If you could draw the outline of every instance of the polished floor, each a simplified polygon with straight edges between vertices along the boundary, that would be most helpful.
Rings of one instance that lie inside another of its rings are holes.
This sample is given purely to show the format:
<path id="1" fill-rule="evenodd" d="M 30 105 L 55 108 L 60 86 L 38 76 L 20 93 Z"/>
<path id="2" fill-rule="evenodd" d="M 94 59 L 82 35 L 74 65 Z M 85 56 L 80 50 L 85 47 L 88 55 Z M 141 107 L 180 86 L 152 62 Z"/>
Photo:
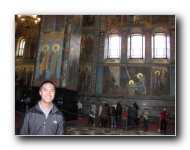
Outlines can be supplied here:
<path id="1" fill-rule="evenodd" d="M 107 127 L 101 127 L 97 122 L 96 125 L 88 125 L 86 117 L 83 117 L 83 118 L 71 121 L 66 121 L 66 132 L 65 136 L 176 136 L 175 128 L 175 124 L 169 124 L 166 131 L 159 132 L 158 130 L 159 124 L 157 123 L 149 123 L 150 128 L 148 129 L 143 129 L 143 124 L 141 121 L 138 127 L 133 127 L 135 128 L 128 127 L 124 129 L 120 127 L 112 128 L 108 125 Z M 17 129 L 21 119 L 22 114 L 18 112 L 16 112 L 15 115 L 15 135 L 17 130 Z"/>
<path id="2" fill-rule="evenodd" d="M 86 125 L 71 123 L 66 123 L 66 135 L 72 135 L 89 136 L 174 136 L 175 134 L 175 132 L 166 131 L 164 132 L 158 132 L 158 130 L 144 130 L 141 128 L 139 129 L 138 127 L 132 128 L 129 127 L 125 129 L 121 128 L 102 127 L 95 125 Z"/>

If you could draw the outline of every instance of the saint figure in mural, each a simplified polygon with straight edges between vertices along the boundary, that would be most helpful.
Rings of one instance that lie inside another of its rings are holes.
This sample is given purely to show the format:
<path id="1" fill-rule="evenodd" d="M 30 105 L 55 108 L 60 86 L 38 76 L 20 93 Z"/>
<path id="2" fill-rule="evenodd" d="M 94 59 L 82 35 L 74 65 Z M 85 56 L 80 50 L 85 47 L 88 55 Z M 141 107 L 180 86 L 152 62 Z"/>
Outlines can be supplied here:
<path id="1" fill-rule="evenodd" d="M 47 68 L 48 70 L 49 55 L 48 53 L 49 49 L 49 45 L 48 44 L 44 44 L 42 47 L 42 50 L 39 57 L 39 67 L 38 65 L 39 71 L 39 81 L 44 81 L 46 73 Z"/>
<path id="2" fill-rule="evenodd" d="M 117 67 L 111 67 L 110 65 L 109 69 L 111 74 L 113 78 L 113 80 L 114 86 L 119 87 L 120 87 L 120 71 L 119 67 L 115 66 Z"/>
<path id="3" fill-rule="evenodd" d="M 169 77 L 168 76 L 168 72 L 166 68 L 165 68 L 161 70 L 157 70 L 153 73 L 155 74 L 154 83 L 154 89 L 156 93 L 161 92 L 168 92 L 169 88 L 168 86 L 169 80 L 168 82 Z"/>
<path id="4" fill-rule="evenodd" d="M 147 92 L 146 87 L 146 80 L 145 75 L 141 74 L 143 73 L 139 73 L 138 72 L 137 77 L 139 80 L 137 84 L 138 86 L 138 92 L 141 94 L 146 94 L 146 90 Z"/>
<path id="5" fill-rule="evenodd" d="M 52 51 L 49 56 L 49 66 L 50 74 L 50 78 L 54 81 L 56 74 L 55 76 L 58 65 L 59 59 L 59 54 L 60 48 L 59 44 L 54 44 L 52 48 Z"/>
<path id="6" fill-rule="evenodd" d="M 85 52 L 87 56 L 87 57 L 92 53 L 93 43 L 92 36 L 93 35 L 89 34 L 88 33 L 87 38 L 85 41 Z"/>
<path id="7" fill-rule="evenodd" d="M 155 70 L 155 74 L 154 87 L 156 92 L 161 91 L 162 91 L 163 87 L 162 83 L 161 82 L 160 72 L 158 69 L 156 72 Z"/>
<path id="8" fill-rule="evenodd" d="M 86 35 L 82 34 L 81 41 L 80 53 L 82 53 L 85 47 L 85 36 Z"/>
<path id="9" fill-rule="evenodd" d="M 133 95 L 136 93 L 134 92 L 138 90 L 138 86 L 135 84 L 133 80 L 129 80 L 129 83 L 127 85 L 127 91 L 129 95 Z"/>
<path id="10" fill-rule="evenodd" d="M 103 92 L 106 94 L 111 94 L 112 93 L 113 83 L 113 82 L 109 76 L 107 76 L 103 78 Z"/>
<path id="11" fill-rule="evenodd" d="M 89 88 L 90 82 L 90 76 L 91 78 L 89 70 L 89 66 L 85 66 L 84 69 L 84 88 L 87 89 Z"/>

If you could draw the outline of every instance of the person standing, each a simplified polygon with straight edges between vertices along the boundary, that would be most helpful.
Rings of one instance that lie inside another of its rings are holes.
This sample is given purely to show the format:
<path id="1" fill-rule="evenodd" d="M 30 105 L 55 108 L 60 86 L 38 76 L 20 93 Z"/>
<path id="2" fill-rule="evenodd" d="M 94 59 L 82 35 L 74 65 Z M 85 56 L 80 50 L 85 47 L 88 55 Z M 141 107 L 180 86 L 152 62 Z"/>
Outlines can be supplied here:
<path id="1" fill-rule="evenodd" d="M 148 129 L 148 119 L 149 113 L 147 108 L 144 108 L 143 115 L 143 125 L 144 123 L 143 127 L 144 129 Z"/>
<path id="2" fill-rule="evenodd" d="M 131 114 L 130 119 L 131 123 L 130 124 L 132 128 L 134 127 L 136 115 L 137 113 L 137 111 L 133 103 L 132 106 L 130 110 L 130 116 Z"/>
<path id="3" fill-rule="evenodd" d="M 124 108 L 122 114 L 122 125 L 123 129 L 127 128 L 128 122 L 128 108 Z"/>
<path id="4" fill-rule="evenodd" d="M 116 127 L 116 105 L 113 103 L 111 106 L 110 111 L 111 123 L 111 127 Z"/>
<path id="5" fill-rule="evenodd" d="M 88 117 L 88 124 L 91 125 L 95 125 L 95 116 L 93 112 L 91 111 Z"/>
<path id="6" fill-rule="evenodd" d="M 49 81 L 43 81 L 40 86 L 39 93 L 41 97 L 41 100 L 37 102 L 37 104 L 33 107 L 27 110 L 23 116 L 18 130 L 18 135 L 64 135 L 66 130 L 65 129 L 65 118 L 64 116 L 55 105 L 53 102 L 55 95 L 55 85 L 53 82 Z"/>
<path id="7" fill-rule="evenodd" d="M 165 107 L 164 106 L 163 111 L 160 112 L 160 130 L 163 131 L 161 130 L 166 131 L 167 127 L 168 120 L 170 115 L 168 111 L 167 111 Z"/>
<path id="8" fill-rule="evenodd" d="M 92 102 L 91 107 L 91 111 L 92 111 L 95 116 L 96 114 L 97 108 L 95 102 Z"/>
<path id="9" fill-rule="evenodd" d="M 79 100 L 77 104 L 77 107 L 78 119 L 81 119 L 82 108 L 82 104 L 80 100 Z"/>
<path id="10" fill-rule="evenodd" d="M 99 113 L 98 111 L 99 115 L 99 125 L 102 126 L 102 121 L 103 123 L 102 119 L 103 120 L 101 115 L 103 108 L 103 103 L 101 103 L 99 107 Z"/>
<path id="11" fill-rule="evenodd" d="M 106 127 L 108 123 L 109 115 L 109 107 L 107 103 L 103 103 L 102 107 L 102 111 L 100 117 L 101 115 L 101 125 L 102 127 Z"/>
<path id="12" fill-rule="evenodd" d="M 121 125 L 122 111 L 122 107 L 120 103 L 121 102 L 117 102 L 116 111 L 116 120 L 117 126 L 120 126 Z"/>

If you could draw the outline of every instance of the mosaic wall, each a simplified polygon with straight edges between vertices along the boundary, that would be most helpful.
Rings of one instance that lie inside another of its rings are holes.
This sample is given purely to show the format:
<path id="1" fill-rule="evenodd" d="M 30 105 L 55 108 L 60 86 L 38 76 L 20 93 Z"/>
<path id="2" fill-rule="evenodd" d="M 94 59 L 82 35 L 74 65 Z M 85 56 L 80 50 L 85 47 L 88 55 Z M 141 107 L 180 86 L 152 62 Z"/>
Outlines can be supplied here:
<path id="1" fill-rule="evenodd" d="M 172 55 L 170 59 L 171 63 L 175 63 L 175 31 L 173 30 L 175 23 L 175 19 L 173 16 L 159 15 L 161 16 L 141 15 L 102 15 L 100 16 L 94 16 L 95 18 L 91 16 L 84 16 L 87 18 L 83 20 L 83 26 L 81 44 L 80 59 L 80 63 L 85 62 L 94 64 L 95 70 L 92 70 L 92 74 L 96 74 L 92 79 L 93 81 L 95 77 L 95 92 L 94 94 L 104 96 L 117 96 L 140 97 L 169 96 L 174 96 L 175 77 L 170 74 L 174 69 L 170 69 L 171 64 L 152 64 L 151 39 L 152 33 L 157 23 L 162 22 L 165 29 L 166 28 L 172 28 L 171 35 L 171 50 Z M 144 34 L 145 39 L 145 46 L 144 63 L 135 63 L 139 61 L 136 61 L 133 63 L 128 64 L 128 58 L 127 54 L 128 48 L 128 35 L 136 32 Z M 108 63 L 105 61 L 107 57 L 107 50 L 108 46 L 106 41 L 108 41 L 108 36 L 112 29 L 116 29 L 122 38 L 121 47 L 121 55 L 120 62 L 110 62 Z M 98 59 L 92 60 L 91 55 L 85 55 L 85 46 L 92 42 L 86 43 L 84 42 L 85 37 L 90 34 L 93 39 L 93 43 L 92 51 L 90 50 L 90 54 L 97 55 L 93 57 Z M 93 20 L 99 19 L 97 25 L 94 21 L 88 24 L 88 20 L 92 20 L 89 18 L 93 18 Z M 95 39 L 98 39 L 98 44 L 95 43 Z M 88 94 L 84 92 L 83 94 L 86 94 L 88 97 Z"/>
<path id="2" fill-rule="evenodd" d="M 73 16 L 72 28 L 71 33 L 70 45 L 68 67 L 67 78 L 67 82 L 65 88 L 70 89 L 76 91 L 77 91 L 77 77 L 79 61 L 80 52 L 81 38 L 82 29 L 81 28 L 82 20 L 82 16 L 74 15 L 76 16 Z"/>
<path id="3" fill-rule="evenodd" d="M 167 67 L 153 67 L 152 70 L 152 95 L 156 96 L 165 95 L 170 95 L 170 69 Z"/>
<path id="4" fill-rule="evenodd" d="M 85 61 L 93 61 L 93 57 L 94 45 L 94 30 L 86 30 L 88 31 L 84 31 L 81 38 L 81 42 L 80 53 L 80 61 L 84 62 Z"/>
<path id="5" fill-rule="evenodd" d="M 37 59 L 34 84 L 36 86 L 40 84 L 44 80 L 48 79 L 52 81 L 57 85 L 55 86 L 59 86 L 59 82 L 62 57 L 63 42 L 64 36 L 65 16 L 53 16 L 55 15 L 50 16 L 46 15 L 48 16 L 43 16 L 42 28 L 41 29 L 39 43 L 38 51 L 37 55 Z"/>
<path id="6" fill-rule="evenodd" d="M 80 64 L 78 71 L 78 85 L 77 89 L 79 94 L 91 94 L 92 86 L 92 64 L 87 63 L 87 64 L 85 63 L 81 63 L 83 64 Z"/>

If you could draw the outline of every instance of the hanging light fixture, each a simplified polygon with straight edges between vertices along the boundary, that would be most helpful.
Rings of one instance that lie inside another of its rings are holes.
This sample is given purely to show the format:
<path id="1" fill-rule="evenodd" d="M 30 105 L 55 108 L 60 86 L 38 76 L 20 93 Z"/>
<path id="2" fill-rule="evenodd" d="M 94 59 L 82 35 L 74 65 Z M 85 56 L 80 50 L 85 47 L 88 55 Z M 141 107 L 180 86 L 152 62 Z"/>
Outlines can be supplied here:
<path id="1" fill-rule="evenodd" d="M 42 20 L 41 19 L 39 16 L 35 15 L 17 15 L 17 22 L 22 23 L 25 25 L 26 30 L 30 30 L 28 29 L 32 28 L 38 24 L 40 24 L 38 23 Z"/>

